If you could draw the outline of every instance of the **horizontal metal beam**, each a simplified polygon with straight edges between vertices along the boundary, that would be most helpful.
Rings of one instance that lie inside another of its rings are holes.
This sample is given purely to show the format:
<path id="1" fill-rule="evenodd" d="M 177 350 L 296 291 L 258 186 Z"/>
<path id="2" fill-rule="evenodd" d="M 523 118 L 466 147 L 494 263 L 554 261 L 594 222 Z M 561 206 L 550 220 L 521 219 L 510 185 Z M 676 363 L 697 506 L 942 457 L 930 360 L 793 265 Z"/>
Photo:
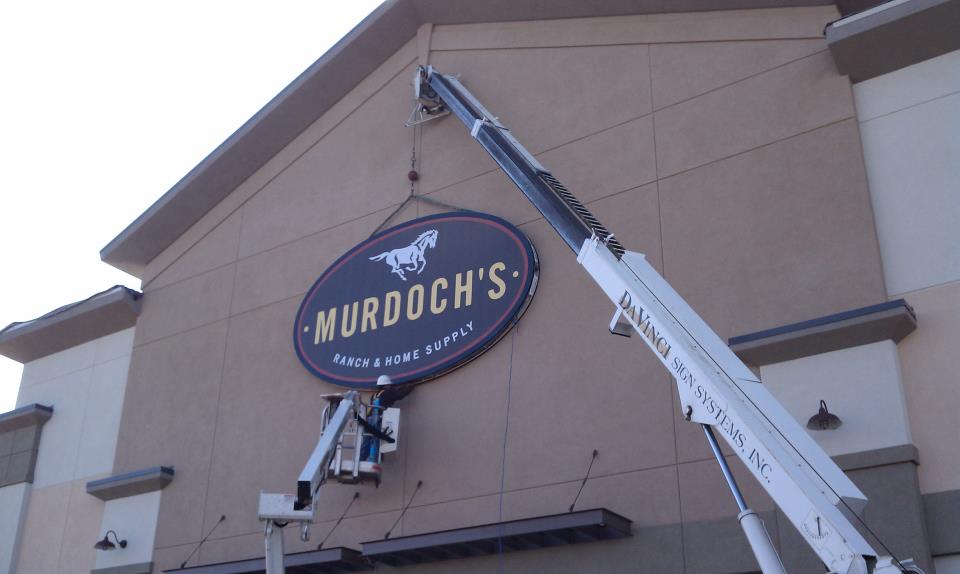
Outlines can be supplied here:
<path id="1" fill-rule="evenodd" d="M 607 539 L 623 538 L 631 535 L 631 520 L 603 508 L 504 522 L 363 543 L 363 557 L 390 565 L 399 565 L 447 560 L 463 556 L 491 555 L 500 552 L 533 549 Z"/>

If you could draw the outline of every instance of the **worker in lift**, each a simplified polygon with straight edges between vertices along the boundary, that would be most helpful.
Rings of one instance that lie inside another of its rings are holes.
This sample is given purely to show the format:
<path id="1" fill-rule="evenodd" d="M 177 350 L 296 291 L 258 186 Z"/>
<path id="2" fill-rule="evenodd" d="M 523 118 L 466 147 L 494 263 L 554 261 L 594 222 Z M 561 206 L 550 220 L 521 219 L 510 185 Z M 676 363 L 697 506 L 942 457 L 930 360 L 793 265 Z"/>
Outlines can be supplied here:
<path id="1" fill-rule="evenodd" d="M 396 440 L 381 428 L 382 414 L 385 410 L 392 407 L 395 403 L 404 398 L 413 390 L 413 385 L 391 385 L 388 378 L 386 386 L 374 395 L 367 410 L 367 420 L 358 418 L 359 422 L 369 434 L 365 434 L 361 446 L 361 461 L 376 461 L 379 451 L 379 440 L 371 440 L 372 437 L 392 443 Z"/>

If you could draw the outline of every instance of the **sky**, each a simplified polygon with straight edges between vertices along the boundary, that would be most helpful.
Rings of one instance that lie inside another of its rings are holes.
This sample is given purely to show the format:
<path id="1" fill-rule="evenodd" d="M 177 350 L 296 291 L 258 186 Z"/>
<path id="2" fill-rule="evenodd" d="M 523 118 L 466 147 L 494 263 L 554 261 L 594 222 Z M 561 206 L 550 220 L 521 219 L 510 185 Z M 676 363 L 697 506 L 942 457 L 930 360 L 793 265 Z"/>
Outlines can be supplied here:
<path id="1" fill-rule="evenodd" d="M 377 6 L 381 0 L 323 1 L 167 0 L 9 1 L 0 4 L 0 325 L 29 320 L 65 304 L 80 300 L 119 283 L 137 289 L 140 281 L 101 262 L 98 251 Z M 22 368 L 20 364 L 0 356 L 0 414 L 14 408 Z"/>

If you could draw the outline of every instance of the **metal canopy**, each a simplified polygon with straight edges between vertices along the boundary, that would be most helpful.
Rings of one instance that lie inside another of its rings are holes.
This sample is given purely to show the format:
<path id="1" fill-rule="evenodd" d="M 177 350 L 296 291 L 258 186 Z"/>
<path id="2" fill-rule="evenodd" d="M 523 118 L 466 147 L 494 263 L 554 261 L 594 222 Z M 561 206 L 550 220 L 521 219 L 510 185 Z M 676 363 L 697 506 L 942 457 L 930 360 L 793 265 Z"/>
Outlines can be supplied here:
<path id="1" fill-rule="evenodd" d="M 285 556 L 284 564 L 288 574 L 338 574 L 349 572 L 367 571 L 373 569 L 372 564 L 361 556 L 359 552 L 348 548 L 338 547 L 327 549 L 289 554 Z M 265 561 L 263 557 L 254 559 L 178 569 L 165 570 L 166 573 L 201 574 L 265 574 Z"/>
<path id="2" fill-rule="evenodd" d="M 621 538 L 631 536 L 631 520 L 603 508 L 511 521 L 363 543 L 363 556 L 380 563 L 397 566 L 495 554 L 499 553 Z"/>

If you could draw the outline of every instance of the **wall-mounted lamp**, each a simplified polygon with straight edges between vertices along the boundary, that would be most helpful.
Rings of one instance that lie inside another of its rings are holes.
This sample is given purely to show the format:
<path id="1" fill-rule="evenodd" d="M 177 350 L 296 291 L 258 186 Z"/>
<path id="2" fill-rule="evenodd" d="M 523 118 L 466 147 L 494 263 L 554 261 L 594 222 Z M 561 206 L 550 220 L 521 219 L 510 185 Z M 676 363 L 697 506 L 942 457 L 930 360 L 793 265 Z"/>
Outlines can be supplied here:
<path id="1" fill-rule="evenodd" d="M 116 532 L 112 530 L 108 530 L 103 539 L 95 543 L 94 548 L 98 550 L 109 551 L 115 550 L 117 545 L 121 548 L 126 548 L 127 544 L 127 539 L 119 540 Z M 115 544 L 109 540 L 109 535 L 113 533 Z"/>
<path id="2" fill-rule="evenodd" d="M 841 419 L 828 411 L 825 401 L 821 399 L 820 403 L 819 412 L 808 420 L 807 428 L 813 430 L 832 430 L 837 428 L 842 425 Z"/>

